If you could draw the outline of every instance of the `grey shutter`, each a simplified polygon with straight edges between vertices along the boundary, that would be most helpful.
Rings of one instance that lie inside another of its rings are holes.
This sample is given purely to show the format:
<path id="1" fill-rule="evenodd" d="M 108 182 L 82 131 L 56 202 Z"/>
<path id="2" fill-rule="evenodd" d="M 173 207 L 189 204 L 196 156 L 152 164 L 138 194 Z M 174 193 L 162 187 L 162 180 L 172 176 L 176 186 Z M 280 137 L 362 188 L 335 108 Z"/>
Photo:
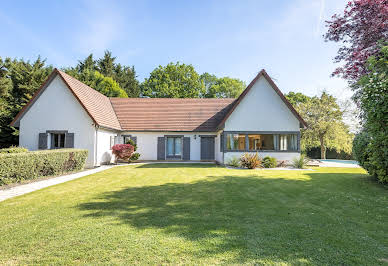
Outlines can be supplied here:
<path id="1" fill-rule="evenodd" d="M 114 144 L 119 144 L 119 136 L 115 136 L 114 139 Z"/>
<path id="2" fill-rule="evenodd" d="M 163 137 L 158 137 L 157 144 L 157 160 L 165 160 L 165 138 Z"/>
<path id="3" fill-rule="evenodd" d="M 48 148 L 47 145 L 48 134 L 46 133 L 39 133 L 39 136 L 38 149 L 46 149 Z"/>
<path id="4" fill-rule="evenodd" d="M 183 140 L 183 160 L 190 160 L 190 137 L 184 137 Z"/>
<path id="5" fill-rule="evenodd" d="M 74 148 L 74 133 L 66 133 L 65 136 L 65 148 Z"/>
<path id="6" fill-rule="evenodd" d="M 224 142 L 224 134 L 223 132 L 220 136 L 220 152 L 223 152 Z"/>
<path id="7" fill-rule="evenodd" d="M 135 136 L 130 136 L 130 139 L 134 141 L 135 144 L 137 144 L 137 137 Z"/>

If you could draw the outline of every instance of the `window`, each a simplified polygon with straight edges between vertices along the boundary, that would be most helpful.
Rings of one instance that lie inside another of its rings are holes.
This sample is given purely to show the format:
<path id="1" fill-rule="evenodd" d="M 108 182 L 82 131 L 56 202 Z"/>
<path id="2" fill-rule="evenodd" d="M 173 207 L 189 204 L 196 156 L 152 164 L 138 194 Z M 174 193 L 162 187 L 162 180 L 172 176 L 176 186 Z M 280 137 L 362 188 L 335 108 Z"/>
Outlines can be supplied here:
<path id="1" fill-rule="evenodd" d="M 277 135 L 267 134 L 256 134 L 254 135 L 248 135 L 249 146 L 249 150 L 255 151 L 264 150 L 275 150 L 275 146 L 276 140 L 274 139 L 278 136 Z"/>
<path id="2" fill-rule="evenodd" d="M 226 147 L 227 150 L 245 150 L 245 134 L 227 134 L 227 138 Z"/>
<path id="3" fill-rule="evenodd" d="M 280 135 L 280 150 L 289 151 L 296 151 L 297 149 L 297 135 L 295 134 L 290 134 L 286 135 Z"/>
<path id="4" fill-rule="evenodd" d="M 182 155 L 182 137 L 167 137 L 167 141 L 166 148 L 166 157 L 169 158 L 181 159 Z"/>
<path id="5" fill-rule="evenodd" d="M 63 133 L 53 133 L 51 134 L 52 142 L 52 147 L 50 148 L 55 149 L 64 148 L 65 146 L 65 134 Z"/>
<path id="6" fill-rule="evenodd" d="M 226 135 L 226 150 L 235 151 L 247 151 L 247 147 L 249 151 L 298 151 L 298 134 L 247 134 L 249 135 L 234 133 L 230 133 Z"/>

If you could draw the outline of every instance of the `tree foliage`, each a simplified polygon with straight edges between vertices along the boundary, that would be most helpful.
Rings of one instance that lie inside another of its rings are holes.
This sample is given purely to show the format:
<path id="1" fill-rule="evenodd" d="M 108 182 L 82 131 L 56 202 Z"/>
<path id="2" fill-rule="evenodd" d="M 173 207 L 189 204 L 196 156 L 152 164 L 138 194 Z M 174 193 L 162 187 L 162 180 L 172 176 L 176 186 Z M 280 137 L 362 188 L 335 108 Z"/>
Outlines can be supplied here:
<path id="1" fill-rule="evenodd" d="M 300 93 L 292 93 L 286 94 L 287 99 L 293 104 L 296 109 L 308 124 L 308 128 L 301 131 L 301 148 L 304 150 L 319 146 L 321 150 L 321 157 L 322 159 L 326 158 L 326 149 L 329 148 L 334 149 L 338 152 L 344 151 L 351 154 L 353 134 L 350 133 L 347 125 L 343 121 L 343 113 L 336 101 L 336 98 L 324 92 L 319 96 L 309 97 Z"/>
<path id="2" fill-rule="evenodd" d="M 112 78 L 116 82 L 118 83 L 119 87 L 123 89 L 128 97 L 139 97 L 140 93 L 140 85 L 136 77 L 136 74 L 134 66 L 124 66 L 119 63 L 116 63 L 116 57 L 113 57 L 111 51 L 105 51 L 104 56 L 98 60 L 94 60 L 93 54 L 91 54 L 83 60 L 79 62 L 76 67 L 66 69 L 66 72 L 71 75 L 83 82 L 88 80 L 82 78 L 91 77 L 90 73 L 97 71 L 106 77 Z"/>
<path id="3" fill-rule="evenodd" d="M 150 77 L 143 82 L 142 87 L 142 95 L 147 97 L 190 98 L 237 98 L 245 88 L 245 83 L 238 79 L 227 77 L 218 78 L 217 76 L 207 73 L 200 75 L 197 73 L 192 65 L 189 65 L 178 63 L 170 63 L 166 66 L 160 66 L 150 73 Z"/>
<path id="4" fill-rule="evenodd" d="M 365 64 L 368 57 L 377 53 L 379 49 L 378 45 L 380 40 L 386 40 L 388 36 L 388 0 L 353 0 L 348 2 L 342 15 L 337 14 L 333 15 L 331 20 L 327 22 L 328 30 L 325 36 L 326 41 L 342 42 L 342 46 L 339 49 L 334 61 L 339 62 L 344 62 L 345 64 L 334 71 L 333 75 L 339 75 L 352 82 L 357 81 L 362 75 L 366 74 L 367 70 Z"/>
<path id="5" fill-rule="evenodd" d="M 31 62 L 17 59 L 5 58 L 4 60 L 0 58 L 0 146 L 7 146 L 18 143 L 18 130 L 10 126 L 11 122 L 23 106 L 30 100 L 32 96 L 39 88 L 47 78 L 53 67 L 45 65 L 45 61 L 38 57 L 35 61 Z"/>
<path id="6" fill-rule="evenodd" d="M 244 82 L 238 79 L 227 77 L 217 78 L 216 76 L 208 74 L 209 73 L 205 73 L 201 75 L 201 79 L 205 85 L 206 91 L 204 95 L 205 98 L 237 98 L 242 92 L 246 86 Z"/>
<path id="7" fill-rule="evenodd" d="M 361 117 L 364 131 L 358 137 L 358 141 L 355 145 L 354 149 L 361 164 L 371 175 L 376 177 L 383 182 L 388 182 L 388 46 L 384 46 L 376 56 L 371 56 L 367 63 L 368 74 L 362 77 L 355 86 L 357 90 L 354 98 L 360 107 L 361 111 Z M 358 148 L 361 147 L 365 146 L 365 148 Z"/>
<path id="8" fill-rule="evenodd" d="M 165 66 L 160 66 L 152 71 L 149 78 L 145 79 L 142 85 L 142 95 L 154 98 L 198 98 L 203 96 L 205 91 L 204 85 L 200 78 L 199 74 L 197 73 L 192 65 L 189 65 L 178 63 L 170 63 Z"/>

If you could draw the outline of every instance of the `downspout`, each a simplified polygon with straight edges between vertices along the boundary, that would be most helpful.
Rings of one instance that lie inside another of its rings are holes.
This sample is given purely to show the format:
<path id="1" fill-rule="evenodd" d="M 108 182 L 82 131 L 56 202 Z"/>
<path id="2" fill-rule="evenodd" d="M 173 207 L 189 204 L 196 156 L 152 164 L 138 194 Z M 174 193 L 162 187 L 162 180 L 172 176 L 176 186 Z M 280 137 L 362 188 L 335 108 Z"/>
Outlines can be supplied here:
<path id="1" fill-rule="evenodd" d="M 95 125 L 95 144 L 94 159 L 94 165 L 96 168 L 97 164 L 97 152 L 98 142 L 97 144 L 98 140 L 98 134 L 97 134 L 99 126 L 97 125 Z"/>

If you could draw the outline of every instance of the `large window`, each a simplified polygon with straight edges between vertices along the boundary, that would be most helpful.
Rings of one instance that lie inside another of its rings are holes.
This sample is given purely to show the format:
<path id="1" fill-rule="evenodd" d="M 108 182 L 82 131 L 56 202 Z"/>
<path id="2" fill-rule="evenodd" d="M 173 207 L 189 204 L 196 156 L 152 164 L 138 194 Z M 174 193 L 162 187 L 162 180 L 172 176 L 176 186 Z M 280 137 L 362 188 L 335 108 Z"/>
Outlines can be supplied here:
<path id="1" fill-rule="evenodd" d="M 182 155 L 182 137 L 167 137 L 167 148 L 166 157 L 169 158 L 181 159 Z"/>
<path id="2" fill-rule="evenodd" d="M 261 134 L 263 135 L 257 134 L 248 135 L 249 146 L 249 150 L 255 151 L 262 150 L 275 150 L 275 146 L 274 145 L 276 142 L 277 141 L 273 139 L 277 137 L 277 135 Z"/>
<path id="3" fill-rule="evenodd" d="M 298 134 L 250 134 L 226 133 L 226 150 L 235 151 L 298 151 Z"/>
<path id="4" fill-rule="evenodd" d="M 242 134 L 227 134 L 226 149 L 229 150 L 245 150 L 245 141 L 246 135 Z"/>

